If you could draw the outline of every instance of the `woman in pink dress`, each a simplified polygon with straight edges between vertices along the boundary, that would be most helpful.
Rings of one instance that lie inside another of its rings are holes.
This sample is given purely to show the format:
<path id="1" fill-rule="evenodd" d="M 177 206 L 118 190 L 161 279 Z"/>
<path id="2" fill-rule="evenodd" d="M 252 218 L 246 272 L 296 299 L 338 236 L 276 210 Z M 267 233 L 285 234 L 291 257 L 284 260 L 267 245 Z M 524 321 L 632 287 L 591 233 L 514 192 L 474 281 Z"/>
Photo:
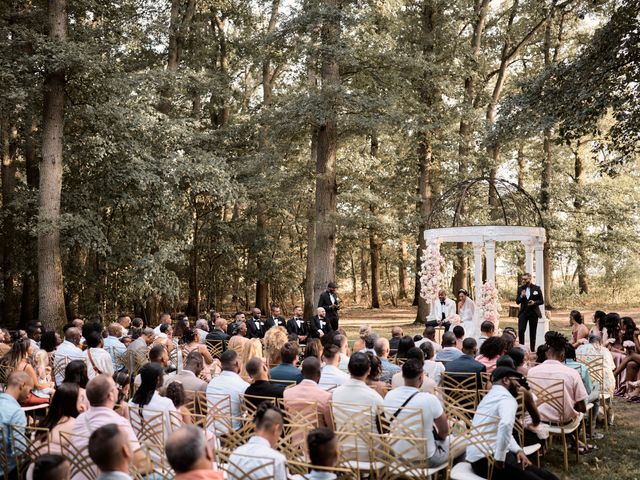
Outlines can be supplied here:
<path id="1" fill-rule="evenodd" d="M 507 346 L 507 342 L 501 337 L 496 336 L 490 337 L 484 341 L 480 348 L 480 354 L 475 359 L 479 362 L 485 365 L 487 373 L 492 373 L 495 369 L 497 360 L 505 353 Z"/>

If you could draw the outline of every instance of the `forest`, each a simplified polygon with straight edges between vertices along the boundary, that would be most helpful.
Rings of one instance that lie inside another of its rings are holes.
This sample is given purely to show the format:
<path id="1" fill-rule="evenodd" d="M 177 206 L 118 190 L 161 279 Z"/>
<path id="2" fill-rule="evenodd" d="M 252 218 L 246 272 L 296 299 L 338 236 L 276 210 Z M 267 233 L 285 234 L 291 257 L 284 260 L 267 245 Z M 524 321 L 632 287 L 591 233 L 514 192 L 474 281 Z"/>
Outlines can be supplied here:
<path id="1" fill-rule="evenodd" d="M 161 311 L 182 311 L 193 317 L 209 310 L 240 310 L 280 303 L 285 313 L 300 304 L 309 317 L 328 281 L 337 280 L 344 304 L 378 308 L 414 303 L 421 319 L 427 309 L 416 282 L 427 223 L 440 195 L 463 180 L 482 177 L 507 180 L 528 192 L 537 204 L 547 232 L 545 298 L 549 306 L 585 301 L 632 302 L 640 279 L 638 211 L 640 191 L 637 161 L 640 144 L 640 0 L 47 0 L 0 0 L 1 302 L 0 323 L 14 327 L 38 318 L 50 329 L 78 316 L 106 321 L 124 310 L 154 322 Z M 469 285 L 469 250 L 463 244 L 450 246 L 451 290 Z M 507 246 L 499 255 L 516 270 L 523 252 Z M 491 196 L 477 199 L 476 210 L 491 209 Z"/>

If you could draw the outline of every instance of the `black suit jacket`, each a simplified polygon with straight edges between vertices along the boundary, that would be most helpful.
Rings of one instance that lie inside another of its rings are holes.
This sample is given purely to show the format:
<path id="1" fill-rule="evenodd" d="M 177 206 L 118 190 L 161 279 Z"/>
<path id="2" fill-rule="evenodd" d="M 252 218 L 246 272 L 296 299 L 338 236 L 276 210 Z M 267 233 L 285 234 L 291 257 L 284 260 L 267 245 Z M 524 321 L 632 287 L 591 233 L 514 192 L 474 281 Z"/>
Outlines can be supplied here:
<path id="1" fill-rule="evenodd" d="M 330 321 L 338 320 L 339 316 L 338 315 L 338 311 L 335 306 L 331 301 L 330 294 L 328 290 L 322 293 L 319 298 L 318 307 L 323 307 L 326 312 L 326 318 Z"/>
<path id="2" fill-rule="evenodd" d="M 256 323 L 253 317 L 246 320 L 247 332 L 247 338 L 251 339 L 252 338 L 258 338 L 263 339 L 266 331 L 266 325 L 259 327 Z"/>
<path id="3" fill-rule="evenodd" d="M 222 340 L 226 341 L 229 340 L 230 336 L 226 333 L 221 330 L 214 328 L 215 329 L 210 332 L 209 332 L 205 339 L 207 341 Z"/>
<path id="4" fill-rule="evenodd" d="M 288 320 L 286 326 L 288 334 L 296 334 L 299 336 L 308 336 L 309 332 L 309 328 L 308 324 L 304 319 L 300 318 L 301 322 L 300 328 L 297 323 L 294 318 Z"/>
<path id="5" fill-rule="evenodd" d="M 271 317 L 266 320 L 265 325 L 265 332 L 271 328 L 275 326 L 281 326 L 286 328 L 286 320 L 282 317 Z"/>
<path id="6" fill-rule="evenodd" d="M 530 293 L 530 297 L 527 299 L 526 297 L 522 298 L 522 291 L 527 288 L 524 286 L 519 286 L 517 292 L 516 303 L 520 305 L 519 317 L 522 316 L 540 318 L 541 314 L 540 305 L 544 305 L 543 293 L 539 286 L 532 284 L 529 285 Z M 534 305 L 528 305 L 528 300 L 534 300 Z"/>
<path id="7" fill-rule="evenodd" d="M 244 393 L 246 395 L 262 397 L 281 398 L 283 397 L 283 392 L 287 385 L 281 384 L 274 384 L 265 380 L 261 380 L 255 382 L 248 386 Z M 265 400 L 259 399 L 246 399 L 257 408 Z"/>
<path id="8" fill-rule="evenodd" d="M 322 328 L 320 325 L 320 320 L 317 315 L 312 318 L 311 324 L 311 330 L 309 334 L 310 338 L 319 338 L 320 336 L 318 330 L 321 330 L 325 334 L 333 330 L 331 323 L 328 318 L 328 316 L 324 318 L 324 325 Z"/>

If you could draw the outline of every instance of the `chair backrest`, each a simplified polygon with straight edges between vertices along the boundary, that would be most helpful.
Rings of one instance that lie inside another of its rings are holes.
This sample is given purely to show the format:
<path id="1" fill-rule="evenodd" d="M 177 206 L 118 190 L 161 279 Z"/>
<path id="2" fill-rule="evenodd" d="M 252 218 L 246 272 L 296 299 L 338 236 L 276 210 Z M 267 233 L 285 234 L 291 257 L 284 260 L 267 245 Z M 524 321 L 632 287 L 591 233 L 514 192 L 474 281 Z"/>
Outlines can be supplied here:
<path id="1" fill-rule="evenodd" d="M 18 478 L 22 478 L 26 473 L 28 468 L 32 461 L 41 455 L 48 454 L 50 450 L 49 447 L 49 429 L 44 428 L 17 426 L 11 425 L 10 430 L 12 448 L 15 456 Z M 43 440 L 33 440 L 40 437 Z"/>
<path id="2" fill-rule="evenodd" d="M 10 366 L 3 363 L 0 363 L 0 391 L 5 391 L 9 376 L 10 376 L 14 369 L 14 368 Z"/>
<path id="3" fill-rule="evenodd" d="M 602 355 L 577 355 L 576 357 L 577 361 L 584 365 L 588 370 L 589 375 L 593 384 L 602 392 L 605 390 L 604 359 Z"/>
<path id="4" fill-rule="evenodd" d="M 296 399 L 283 399 L 279 399 L 279 405 L 286 414 L 287 420 L 291 423 L 305 425 L 313 429 L 319 427 L 319 418 L 318 403 L 314 401 L 307 401 Z"/>
<path id="5" fill-rule="evenodd" d="M 5 439 L 5 429 L 0 427 L 0 468 L 2 471 L 4 480 L 8 480 L 8 450 L 7 439 Z"/>
<path id="6" fill-rule="evenodd" d="M 206 426 L 208 430 L 214 432 L 218 436 L 225 434 L 232 429 L 232 424 L 231 420 L 232 414 L 231 400 L 230 395 L 224 394 L 206 394 Z"/>
<path id="7" fill-rule="evenodd" d="M 225 419 L 232 423 L 236 423 L 239 427 L 230 429 L 227 433 L 218 437 L 219 446 L 216 450 L 216 458 L 219 464 L 225 463 L 233 451 L 242 445 L 246 444 L 254 432 L 254 423 L 243 418 L 239 417 L 231 417 L 225 416 Z M 222 418 L 216 418 L 217 414 L 210 414 L 214 417 L 213 422 L 221 422 Z"/>
<path id="8" fill-rule="evenodd" d="M 248 455 L 233 453 L 228 459 L 226 464 L 220 465 L 220 469 L 226 473 L 226 480 L 271 480 L 276 477 L 275 470 L 275 460 L 267 458 L 260 458 Z"/>
<path id="9" fill-rule="evenodd" d="M 129 411 L 129 418 L 133 429 L 140 443 L 146 445 L 150 448 L 156 450 L 163 450 L 165 439 L 169 432 L 165 432 L 165 423 L 164 412 L 153 410 L 146 408 L 140 408 L 131 404 Z"/>
<path id="10" fill-rule="evenodd" d="M 536 397 L 536 404 L 543 420 L 547 422 L 563 424 L 572 419 L 566 418 L 565 411 L 567 397 L 567 393 L 564 386 L 564 380 L 560 379 L 561 380 L 539 377 L 529 377 L 527 379 L 532 391 Z"/>
<path id="11" fill-rule="evenodd" d="M 337 466 L 333 467 L 321 467 L 315 466 L 309 463 L 300 461 L 288 460 L 287 463 L 288 468 L 291 474 L 300 476 L 304 480 L 311 478 L 309 475 L 312 470 L 323 472 L 335 475 L 337 480 L 352 480 L 356 478 L 360 478 L 359 471 L 354 468 Z"/>
<path id="12" fill-rule="evenodd" d="M 88 447 L 89 438 L 85 437 L 81 443 L 82 446 L 78 446 L 78 436 L 65 432 L 60 432 L 61 449 L 61 453 L 69 460 L 71 468 L 71 476 L 74 480 L 87 479 L 95 479 L 99 474 L 99 470 L 89 456 Z"/>
<path id="13" fill-rule="evenodd" d="M 489 380 L 489 375 L 485 372 L 448 372 L 446 371 L 442 373 L 441 380 L 441 386 L 444 388 L 450 388 L 470 390 L 477 390 L 485 387 Z"/>
<path id="14" fill-rule="evenodd" d="M 213 358 L 219 358 L 222 354 L 226 348 L 227 341 L 223 340 L 206 340 L 206 347 L 209 352 Z"/>
<path id="15" fill-rule="evenodd" d="M 259 405 L 263 402 L 268 401 L 272 403 L 273 405 L 277 405 L 277 399 L 274 397 L 269 397 L 253 395 L 239 394 L 240 400 L 241 413 L 247 418 L 252 420 L 255 415 L 256 411 Z"/>

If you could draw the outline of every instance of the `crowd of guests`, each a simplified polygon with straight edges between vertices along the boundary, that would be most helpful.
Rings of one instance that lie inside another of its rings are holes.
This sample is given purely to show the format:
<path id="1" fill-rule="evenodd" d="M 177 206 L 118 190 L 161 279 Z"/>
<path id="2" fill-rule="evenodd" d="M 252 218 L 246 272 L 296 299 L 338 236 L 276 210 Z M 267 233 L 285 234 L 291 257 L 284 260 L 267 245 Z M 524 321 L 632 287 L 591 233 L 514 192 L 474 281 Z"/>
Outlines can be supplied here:
<path id="1" fill-rule="evenodd" d="M 161 421 L 165 456 L 178 479 L 224 478 L 214 467 L 215 449 L 226 436 L 243 425 L 243 402 L 252 406 L 254 433 L 247 443 L 235 449 L 228 463 L 241 471 L 255 471 L 263 459 L 273 460 L 275 479 L 288 478 L 287 458 L 276 449 L 287 417 L 313 404 L 318 422 L 307 437 L 309 460 L 320 469 L 307 478 L 334 478 L 321 469 L 335 466 L 339 459 L 336 432 L 365 427 L 374 435 L 382 433 L 378 416 L 401 427 L 426 438 L 425 453 L 430 465 L 442 465 L 451 457 L 466 458 L 475 474 L 486 478 L 490 467 L 486 455 L 473 446 L 461 451 L 451 451 L 445 379 L 477 375 L 479 389 L 489 389 L 475 409 L 474 425 L 491 416 L 500 418 L 500 428 L 487 438 L 495 465 L 492 478 L 556 479 L 553 474 L 532 464 L 514 435 L 515 422 L 523 422 L 525 443 L 545 446 L 550 424 L 565 423 L 587 414 L 592 427 L 616 388 L 629 396 L 637 395 L 640 358 L 639 332 L 631 318 L 596 311 L 592 329 L 587 328 L 579 311 L 570 312 L 571 338 L 550 331 L 535 353 L 520 343 L 513 327 L 498 331 L 492 322 L 482 322 L 478 336 L 467 335 L 461 324 L 444 333 L 437 326 L 427 325 L 422 335 L 406 336 L 400 327 L 392 327 L 389 338 L 377 335 L 369 325 L 363 325 L 351 345 L 344 329 L 334 330 L 321 307 L 312 321 L 303 321 L 301 308 L 295 307 L 292 318 L 286 321 L 275 304 L 266 320 L 256 307 L 248 319 L 239 311 L 229 322 L 218 314 L 192 323 L 187 317 L 163 314 L 154 328 L 123 314 L 107 327 L 76 320 L 66 325 L 61 333 L 45 331 L 38 322 L 11 334 L 1 329 L 0 353 L 6 391 L 0 394 L 0 420 L 8 453 L 8 471 L 17 479 L 16 456 L 8 429 L 27 426 L 24 408 L 48 404 L 46 415 L 35 416 L 46 437 L 33 440 L 48 444 L 48 452 L 30 466 L 29 479 L 69 479 L 69 462 L 61 456 L 64 438 L 71 438 L 77 449 L 85 450 L 106 479 L 127 478 L 132 464 L 139 473 L 153 470 L 135 427 Z M 228 398 L 223 414 L 228 421 L 207 422 L 207 428 L 196 428 L 192 406 L 197 395 L 207 398 L 207 405 L 219 405 Z M 564 380 L 563 411 L 537 404 L 534 385 L 541 389 L 559 380 Z M 579 358 L 601 355 L 605 379 L 594 379 Z M 593 428 L 586 444 L 575 438 L 576 448 L 587 454 L 602 435 Z M 402 423 L 405 408 L 420 410 L 422 421 L 408 426 Z M 528 415 L 520 419 L 516 398 L 523 397 Z M 361 407 L 369 407 L 371 415 L 361 416 Z M 408 454 L 403 459 L 409 462 L 416 460 Z"/>

